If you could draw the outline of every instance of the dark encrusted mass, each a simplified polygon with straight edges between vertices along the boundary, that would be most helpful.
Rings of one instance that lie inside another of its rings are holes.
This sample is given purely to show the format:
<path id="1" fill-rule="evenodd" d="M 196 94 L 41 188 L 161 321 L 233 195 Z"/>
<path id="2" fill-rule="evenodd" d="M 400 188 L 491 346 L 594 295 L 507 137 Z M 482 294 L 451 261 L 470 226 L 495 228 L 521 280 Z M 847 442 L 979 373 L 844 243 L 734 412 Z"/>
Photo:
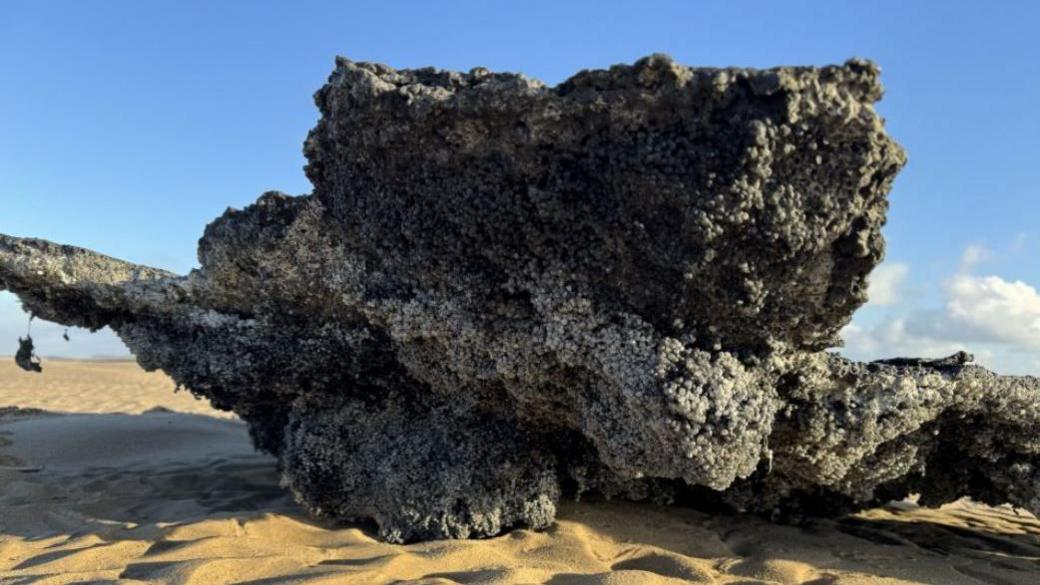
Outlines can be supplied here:
<path id="1" fill-rule="evenodd" d="M 656 55 L 629 66 L 580 73 L 554 88 L 515 74 L 395 69 L 342 59 L 315 99 L 323 115 L 304 145 L 314 194 L 296 197 L 269 192 L 245 210 L 230 210 L 207 227 L 199 246 L 200 268 L 183 277 L 49 242 L 0 236 L 0 286 L 21 296 L 26 309 L 47 320 L 95 328 L 110 324 L 147 369 L 162 369 L 187 388 L 248 421 L 257 447 L 279 456 L 287 483 L 312 511 L 337 518 L 374 518 L 388 541 L 493 535 L 513 526 L 546 527 L 560 498 L 590 492 L 612 497 L 720 503 L 773 516 L 838 513 L 915 492 L 931 504 L 965 495 L 1040 510 L 1040 380 L 997 376 L 960 359 L 859 364 L 825 352 L 865 297 L 867 275 L 882 257 L 887 192 L 905 159 L 872 106 L 882 93 L 876 65 L 855 59 L 842 66 L 761 70 L 688 68 Z"/>

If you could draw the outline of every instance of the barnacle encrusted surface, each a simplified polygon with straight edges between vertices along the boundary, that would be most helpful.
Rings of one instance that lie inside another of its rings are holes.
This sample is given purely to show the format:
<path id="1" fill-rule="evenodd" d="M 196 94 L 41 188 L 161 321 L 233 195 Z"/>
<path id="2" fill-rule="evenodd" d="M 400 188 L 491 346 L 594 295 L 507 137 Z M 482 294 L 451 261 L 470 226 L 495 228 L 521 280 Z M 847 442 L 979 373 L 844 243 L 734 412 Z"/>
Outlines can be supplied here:
<path id="1" fill-rule="evenodd" d="M 959 360 L 857 364 L 825 352 L 865 296 L 867 275 L 882 257 L 887 192 L 905 158 L 872 106 L 881 95 L 877 66 L 862 60 L 823 68 L 791 67 L 763 70 L 689 68 L 655 55 L 628 66 L 580 73 L 554 88 L 516 74 L 394 69 L 342 59 L 316 98 L 322 117 L 304 144 L 314 193 L 296 198 L 270 191 L 245 210 L 230 210 L 207 227 L 199 246 L 200 268 L 183 277 L 44 241 L 0 236 L 0 286 L 18 293 L 29 312 L 60 323 L 115 329 L 146 369 L 163 369 L 182 385 L 248 421 L 257 447 L 279 456 L 287 484 L 313 512 L 339 518 L 373 518 L 387 540 L 488 536 L 513 526 L 546 527 L 560 498 L 591 492 L 613 497 L 716 502 L 772 515 L 837 513 L 916 491 L 935 504 L 964 495 L 1040 509 L 1039 381 L 997 376 Z"/>

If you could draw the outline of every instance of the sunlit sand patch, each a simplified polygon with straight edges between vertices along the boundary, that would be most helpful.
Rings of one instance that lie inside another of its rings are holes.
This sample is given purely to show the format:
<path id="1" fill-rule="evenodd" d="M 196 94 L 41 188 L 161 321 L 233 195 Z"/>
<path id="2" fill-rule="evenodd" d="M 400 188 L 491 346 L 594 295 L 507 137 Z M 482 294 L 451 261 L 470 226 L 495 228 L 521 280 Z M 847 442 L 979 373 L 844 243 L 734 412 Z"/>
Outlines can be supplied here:
<path id="1" fill-rule="evenodd" d="M 213 409 L 208 401 L 198 399 L 185 389 L 175 393 L 176 384 L 162 372 L 145 372 L 132 360 L 109 360 L 85 361 L 45 359 L 43 372 L 30 374 L 21 371 L 10 357 L 0 355 L 0 406 L 18 406 L 24 408 L 36 408 L 54 412 L 122 413 L 139 413 L 158 407 L 177 411 L 232 419 L 233 414 Z"/>
<path id="2" fill-rule="evenodd" d="M 367 584 L 548 583 L 553 585 L 718 583 L 723 584 L 977 584 L 982 583 L 1033 584 L 1040 575 L 1040 521 L 1025 512 L 962 501 L 934 510 L 905 504 L 872 510 L 844 519 L 819 521 L 802 527 L 779 526 L 748 516 L 715 516 L 688 509 L 619 502 L 563 502 L 557 522 L 545 532 L 519 530 L 488 540 L 431 542 L 401 546 L 379 542 L 368 525 L 327 525 L 307 517 L 280 485 L 274 460 L 253 451 L 241 422 L 213 417 L 200 401 L 172 393 L 172 386 L 127 364 L 68 364 L 60 369 L 68 386 L 29 386 L 0 369 L 0 405 L 33 391 L 44 393 L 25 404 L 59 404 L 74 415 L 45 415 L 34 411 L 4 410 L 0 422 L 0 585 L 89 583 L 252 584 Z M 100 371 L 108 373 L 115 398 L 97 398 L 81 384 Z M 143 413 L 158 406 L 168 410 L 135 415 L 87 414 L 91 408 Z"/>

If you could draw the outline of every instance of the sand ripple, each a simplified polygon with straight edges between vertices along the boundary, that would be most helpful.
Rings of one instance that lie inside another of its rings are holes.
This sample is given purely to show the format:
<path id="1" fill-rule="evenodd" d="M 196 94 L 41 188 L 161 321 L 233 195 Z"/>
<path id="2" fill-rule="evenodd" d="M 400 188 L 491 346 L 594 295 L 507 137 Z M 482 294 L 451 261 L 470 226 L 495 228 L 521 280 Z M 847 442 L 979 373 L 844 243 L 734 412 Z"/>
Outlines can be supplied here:
<path id="1" fill-rule="evenodd" d="M 158 405 L 182 412 L 155 411 L 137 415 L 101 414 L 44 415 L 0 409 L 0 585 L 92 583 L 247 584 L 487 584 L 542 583 L 555 585 L 720 583 L 737 584 L 1034 584 L 1040 582 L 1040 521 L 1008 507 L 993 508 L 962 501 L 935 511 L 905 503 L 804 527 L 777 526 L 744 516 L 713 516 L 685 509 L 611 502 L 565 503 L 555 525 L 545 532 L 522 530 L 484 541 L 443 541 L 401 546 L 378 542 L 366 525 L 330 526 L 308 519 L 279 486 L 274 460 L 252 452 L 241 422 L 211 417 L 206 404 L 171 396 L 172 386 L 132 367 L 89 364 L 82 367 L 52 368 L 68 386 L 33 386 L 0 370 L 0 404 L 60 405 L 65 412 L 144 412 Z M 88 378 L 107 371 L 112 395 L 95 395 Z"/>

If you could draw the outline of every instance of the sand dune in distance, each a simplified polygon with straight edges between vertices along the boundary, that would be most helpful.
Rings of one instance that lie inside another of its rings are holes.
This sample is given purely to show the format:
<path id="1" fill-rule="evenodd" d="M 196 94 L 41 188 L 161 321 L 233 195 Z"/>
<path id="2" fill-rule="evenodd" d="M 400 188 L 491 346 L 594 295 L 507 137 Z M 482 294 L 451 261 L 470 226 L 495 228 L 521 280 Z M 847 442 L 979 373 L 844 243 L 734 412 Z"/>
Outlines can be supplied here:
<path id="1" fill-rule="evenodd" d="M 545 583 L 554 585 L 719 583 L 738 584 L 1032 584 L 1040 582 L 1040 522 L 1031 515 L 1005 507 L 992 508 L 962 501 L 934 511 L 903 503 L 840 520 L 819 521 L 805 527 L 777 526 L 746 516 L 713 516 L 686 509 L 616 502 L 563 503 L 557 524 L 545 532 L 518 530 L 501 537 L 479 541 L 442 541 L 401 546 L 377 542 L 366 525 L 331 526 L 308 518 L 280 487 L 273 459 L 252 451 L 243 424 L 183 392 L 176 395 L 166 376 L 141 372 L 132 362 L 45 362 L 43 375 L 23 374 L 8 359 L 0 363 L 0 406 L 47 409 L 71 415 L 0 408 L 0 585 L 87 583 L 254 584 L 326 583 L 367 584 L 470 584 Z"/>

